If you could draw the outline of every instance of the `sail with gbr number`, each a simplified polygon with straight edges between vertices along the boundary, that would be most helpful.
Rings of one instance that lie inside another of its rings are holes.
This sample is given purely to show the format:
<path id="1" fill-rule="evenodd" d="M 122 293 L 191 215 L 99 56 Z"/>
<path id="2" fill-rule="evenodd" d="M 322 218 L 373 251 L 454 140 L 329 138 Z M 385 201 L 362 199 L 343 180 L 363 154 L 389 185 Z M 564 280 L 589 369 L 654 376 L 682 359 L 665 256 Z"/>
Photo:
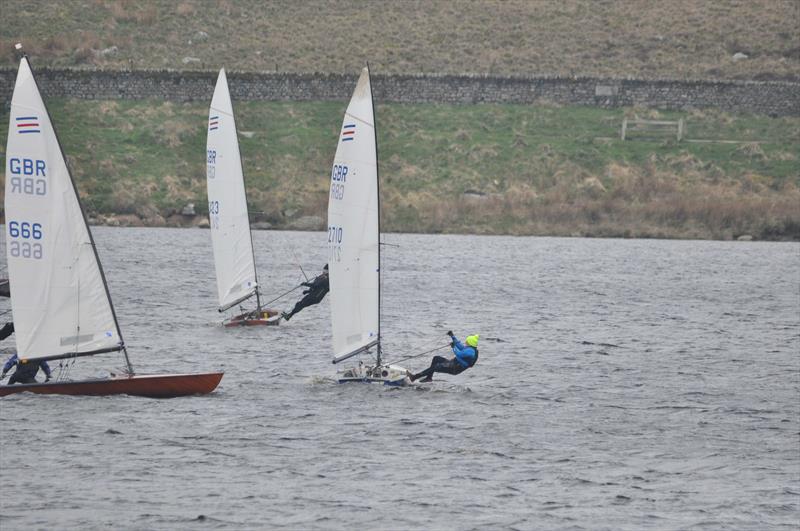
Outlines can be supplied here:
<path id="1" fill-rule="evenodd" d="M 330 282 L 330 295 L 335 359 L 339 360 L 377 344 L 379 340 L 379 292 L 380 282 L 379 259 L 379 211 L 377 153 L 372 95 L 368 70 L 364 68 L 361 74 L 345 114 L 332 170 L 328 212 L 328 231 Z"/>
<path id="2" fill-rule="evenodd" d="M 376 360 L 374 365 L 360 364 L 343 372 L 338 382 L 379 382 L 390 385 L 404 385 L 406 381 L 406 370 L 400 367 L 382 364 L 380 317 L 380 209 L 377 140 L 371 85 L 368 68 L 363 68 L 343 120 L 331 174 L 328 210 L 328 235 L 331 309 L 333 336 L 334 364 L 375 348 Z"/>
<path id="3" fill-rule="evenodd" d="M 100 395 L 124 394 L 163 398 L 209 393 L 215 389 L 224 374 L 220 372 L 195 374 L 135 375 L 122 338 L 94 241 L 50 117 L 42 99 L 28 60 L 22 57 L 11 102 L 6 160 L 5 205 L 8 267 L 18 364 L 87 356 L 122 350 L 126 364 L 125 375 L 69 381 L 63 371 L 53 381 L 37 382 L 33 376 L 15 384 L 14 374 L 7 385 L 0 385 L 0 396 L 26 392 L 41 394 Z"/>
<path id="4" fill-rule="evenodd" d="M 219 74 L 210 108 L 207 141 L 207 182 L 210 222 L 220 310 L 224 310 L 255 295 L 258 288 L 241 159 L 233 110 L 225 70 L 221 69 Z"/>
<path id="5" fill-rule="evenodd" d="M 22 58 L 12 98 L 6 161 L 5 207 L 7 238 L 7 257 L 12 295 L 12 308 L 19 357 L 31 360 L 121 350 L 124 345 L 93 242 L 63 154 L 27 59 Z"/>

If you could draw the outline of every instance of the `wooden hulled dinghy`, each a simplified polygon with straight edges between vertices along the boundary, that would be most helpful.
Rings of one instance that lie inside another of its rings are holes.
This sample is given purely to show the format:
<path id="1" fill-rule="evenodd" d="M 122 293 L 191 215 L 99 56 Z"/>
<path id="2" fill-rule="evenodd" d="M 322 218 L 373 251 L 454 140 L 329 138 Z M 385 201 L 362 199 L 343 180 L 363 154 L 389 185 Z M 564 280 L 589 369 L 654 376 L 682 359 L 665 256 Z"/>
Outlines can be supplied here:
<path id="1" fill-rule="evenodd" d="M 76 381 L 64 381 L 30 384 L 0 385 L 0 397 L 12 394 L 26 392 L 43 394 L 100 396 L 124 394 L 128 395 L 155 398 L 171 398 L 211 393 L 218 385 L 223 376 L 222 372 L 200 374 L 148 375 L 119 376 L 106 379 L 96 379 Z"/>
<path id="2" fill-rule="evenodd" d="M 22 57 L 12 98 L 9 125 L 5 203 L 8 271 L 11 289 L 11 302 L 19 363 L 38 363 L 120 352 L 124 356 L 126 375 L 106 379 L 60 380 L 38 383 L 0 385 L 0 396 L 25 392 L 46 394 L 95 395 L 125 394 L 163 398 L 210 393 L 220 383 L 223 373 L 160 375 L 136 375 L 130 362 L 93 238 L 61 146 L 27 59 Z"/>
<path id="3" fill-rule="evenodd" d="M 279 324 L 281 318 L 279 313 L 275 310 L 257 310 L 252 312 L 247 312 L 224 321 L 223 325 L 226 327 L 247 326 L 271 326 Z"/>
<path id="4" fill-rule="evenodd" d="M 209 220 L 217 282 L 220 313 L 239 305 L 255 297 L 256 308 L 223 321 L 224 327 L 278 325 L 281 319 L 278 311 L 262 307 L 252 239 L 243 170 L 232 103 L 225 70 L 221 68 L 210 107 L 207 134 L 207 185 Z"/>

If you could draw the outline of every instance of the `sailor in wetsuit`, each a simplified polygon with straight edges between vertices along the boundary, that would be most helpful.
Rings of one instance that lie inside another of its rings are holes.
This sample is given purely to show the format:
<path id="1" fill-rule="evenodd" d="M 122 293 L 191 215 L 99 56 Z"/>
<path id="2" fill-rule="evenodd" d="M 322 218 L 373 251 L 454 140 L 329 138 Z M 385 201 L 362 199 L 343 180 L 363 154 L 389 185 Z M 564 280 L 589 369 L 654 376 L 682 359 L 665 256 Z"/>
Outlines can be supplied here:
<path id="1" fill-rule="evenodd" d="M 3 340 L 10 336 L 14 331 L 14 326 L 13 322 L 7 322 L 0 330 L 0 340 Z"/>
<path id="2" fill-rule="evenodd" d="M 311 280 L 311 281 L 300 284 L 309 288 L 303 291 L 304 296 L 301 300 L 297 302 L 291 312 L 282 312 L 281 315 L 287 321 L 294 315 L 306 307 L 320 303 L 329 290 L 328 263 L 323 268 L 323 273 Z"/>
<path id="3" fill-rule="evenodd" d="M 37 383 L 35 377 L 40 367 L 44 372 L 48 382 L 51 378 L 51 369 L 45 360 L 28 362 L 27 360 L 20 360 L 15 352 L 6 362 L 3 366 L 0 376 L 0 381 L 4 379 L 8 371 L 15 366 L 17 367 L 16 371 L 12 374 L 9 380 L 8 385 L 16 383 Z M 5 339 L 14 332 L 14 328 L 13 321 L 4 325 L 0 332 L 0 340 Z"/>
<path id="4" fill-rule="evenodd" d="M 16 353 L 7 360 L 2 369 L 2 373 L 0 376 L 0 380 L 4 379 L 7 373 L 12 367 L 17 366 L 16 370 L 9 379 L 8 386 L 17 383 L 37 383 L 35 377 L 40 367 L 44 372 L 46 377 L 45 382 L 49 381 L 52 375 L 51 370 L 46 361 L 42 360 L 38 360 L 28 361 L 19 359 Z"/>
<path id="5" fill-rule="evenodd" d="M 452 331 L 448 331 L 447 334 L 451 339 L 451 347 L 456 357 L 449 360 L 441 356 L 434 356 L 430 367 L 419 373 L 415 374 L 408 373 L 409 379 L 413 382 L 418 379 L 423 377 L 422 382 L 428 382 L 432 381 L 432 375 L 436 372 L 451 374 L 456 375 L 472 367 L 477 362 L 478 356 L 478 334 L 468 336 L 465 341 L 466 345 L 463 344 L 454 336 Z"/>

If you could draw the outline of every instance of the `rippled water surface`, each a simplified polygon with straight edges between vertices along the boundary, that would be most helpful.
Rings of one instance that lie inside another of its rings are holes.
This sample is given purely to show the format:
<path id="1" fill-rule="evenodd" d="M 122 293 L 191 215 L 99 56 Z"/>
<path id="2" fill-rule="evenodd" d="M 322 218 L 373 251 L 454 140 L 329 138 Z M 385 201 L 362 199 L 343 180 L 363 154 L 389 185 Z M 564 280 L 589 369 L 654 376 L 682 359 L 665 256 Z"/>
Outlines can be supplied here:
<path id="1" fill-rule="evenodd" d="M 383 329 L 387 358 L 399 358 L 444 344 L 446 331 L 481 334 L 480 362 L 462 375 L 440 377 L 432 387 L 396 389 L 364 384 L 333 384 L 328 299 L 276 328 L 226 330 L 219 326 L 208 231 L 196 230 L 95 228 L 95 236 L 132 361 L 140 373 L 226 370 L 220 387 L 212 396 L 157 400 L 121 396 L 100 398 L 14 395 L 0 401 L 0 527 L 4 529 L 257 529 L 687 529 L 796 529 L 800 520 L 800 246 L 792 243 L 697 242 L 409 235 L 387 235 L 384 250 Z M 268 294 L 283 292 L 301 281 L 298 264 L 314 275 L 326 261 L 321 233 L 255 232 L 260 277 Z M 120 356 L 113 354 L 76 363 L 71 376 L 105 374 L 122 366 Z M 405 362 L 411 369 L 422 369 L 430 355 Z M 275 304 L 283 309 L 294 303 L 296 292 Z"/>

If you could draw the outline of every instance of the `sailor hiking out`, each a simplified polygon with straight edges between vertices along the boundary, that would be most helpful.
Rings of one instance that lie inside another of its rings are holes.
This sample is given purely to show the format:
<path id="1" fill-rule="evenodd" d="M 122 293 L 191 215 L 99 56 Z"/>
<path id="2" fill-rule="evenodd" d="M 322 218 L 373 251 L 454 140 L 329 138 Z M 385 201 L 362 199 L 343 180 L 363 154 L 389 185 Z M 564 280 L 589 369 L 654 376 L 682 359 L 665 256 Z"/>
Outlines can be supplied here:
<path id="1" fill-rule="evenodd" d="M 433 374 L 437 372 L 456 375 L 474 366 L 478 359 L 478 346 L 479 334 L 468 336 L 463 344 L 455 337 L 452 331 L 448 331 L 447 334 L 451 339 L 451 347 L 455 355 L 453 359 L 448 359 L 441 356 L 434 356 L 431 363 L 430 367 L 416 374 L 408 373 L 409 379 L 413 382 L 422 377 L 422 382 L 431 382 Z"/>
<path id="2" fill-rule="evenodd" d="M 291 312 L 282 312 L 281 315 L 287 321 L 294 315 L 306 307 L 320 303 L 329 291 L 329 286 L 328 263 L 323 267 L 323 272 L 312 280 L 302 283 L 301 285 L 309 288 L 303 291 L 304 297 L 299 301 L 295 305 Z"/>

